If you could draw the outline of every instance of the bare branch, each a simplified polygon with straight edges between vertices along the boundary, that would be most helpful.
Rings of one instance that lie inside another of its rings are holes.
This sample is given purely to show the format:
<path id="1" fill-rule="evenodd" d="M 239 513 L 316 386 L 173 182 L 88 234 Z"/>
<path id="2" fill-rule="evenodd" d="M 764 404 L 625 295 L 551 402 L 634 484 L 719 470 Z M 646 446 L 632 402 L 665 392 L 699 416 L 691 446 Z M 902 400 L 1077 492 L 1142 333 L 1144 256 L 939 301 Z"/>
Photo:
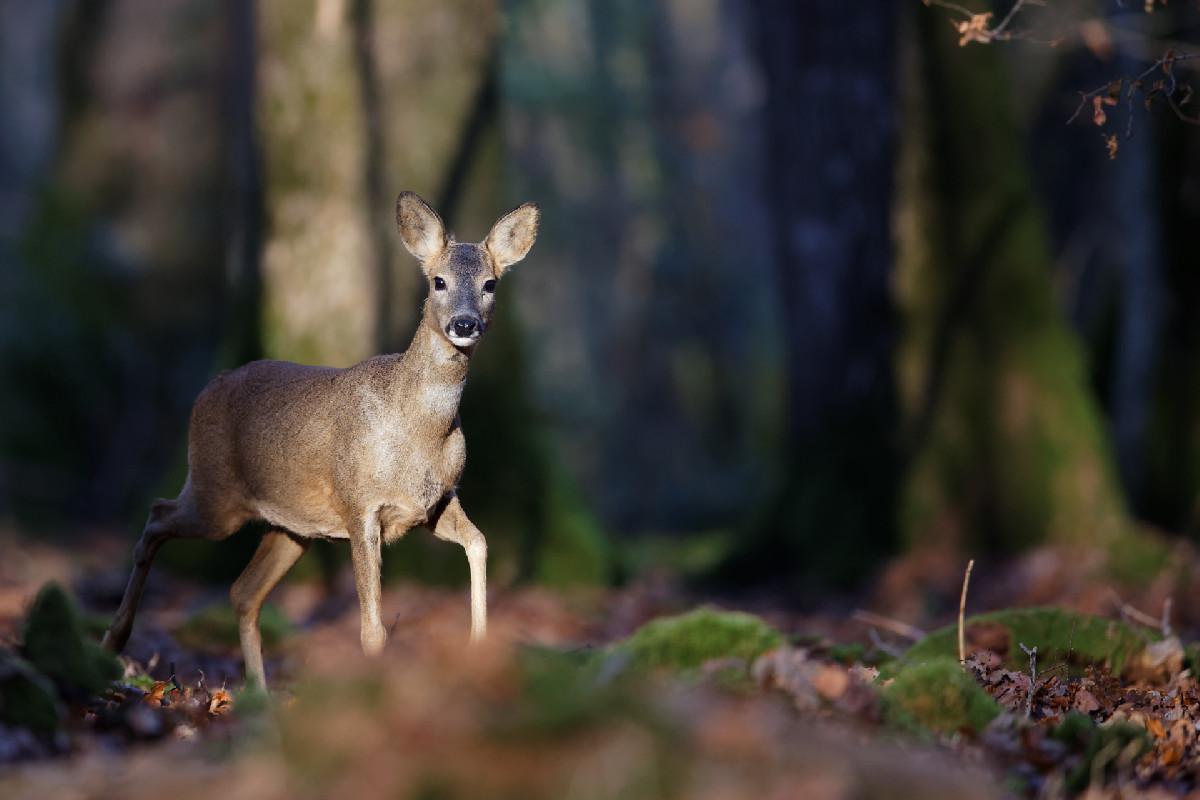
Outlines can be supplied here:
<path id="1" fill-rule="evenodd" d="M 864 610 L 857 610 L 851 615 L 854 620 L 886 630 L 913 641 L 918 641 L 926 635 L 924 631 L 907 623 L 886 617 Z"/>

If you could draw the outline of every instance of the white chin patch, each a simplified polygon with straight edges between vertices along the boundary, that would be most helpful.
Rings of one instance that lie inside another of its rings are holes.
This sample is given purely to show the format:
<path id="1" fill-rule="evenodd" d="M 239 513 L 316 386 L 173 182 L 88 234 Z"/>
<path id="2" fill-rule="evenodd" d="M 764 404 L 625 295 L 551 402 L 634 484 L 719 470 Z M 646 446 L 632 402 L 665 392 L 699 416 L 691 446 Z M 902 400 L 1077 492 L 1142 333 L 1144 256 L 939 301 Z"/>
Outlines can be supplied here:
<path id="1" fill-rule="evenodd" d="M 478 341 L 478 337 L 461 337 L 449 336 L 450 341 L 457 347 L 465 347 L 473 345 Z"/>

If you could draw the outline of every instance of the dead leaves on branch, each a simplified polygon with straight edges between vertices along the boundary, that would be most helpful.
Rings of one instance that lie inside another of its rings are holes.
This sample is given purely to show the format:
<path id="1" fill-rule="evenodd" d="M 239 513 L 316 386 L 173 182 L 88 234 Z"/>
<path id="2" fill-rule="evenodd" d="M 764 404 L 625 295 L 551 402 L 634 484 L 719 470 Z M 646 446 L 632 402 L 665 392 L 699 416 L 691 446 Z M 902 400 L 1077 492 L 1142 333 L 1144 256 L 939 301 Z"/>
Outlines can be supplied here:
<path id="1" fill-rule="evenodd" d="M 956 23 L 956 29 L 960 35 L 959 46 L 965 46 L 972 42 L 987 43 L 993 40 L 988 25 L 993 16 L 991 12 L 970 15 L 968 19 Z"/>
<path id="2" fill-rule="evenodd" d="M 1161 57 L 1139 75 L 1119 77 L 1091 91 L 1081 91 L 1079 105 L 1068 120 L 1071 125 L 1090 105 L 1093 125 L 1104 129 L 1111 119 L 1107 108 L 1125 102 L 1125 138 L 1132 138 L 1135 118 L 1135 103 L 1139 98 L 1146 112 L 1152 112 L 1157 105 L 1164 105 L 1183 123 L 1200 126 L 1200 113 L 1189 113 L 1194 90 L 1191 84 L 1177 79 L 1176 63 L 1200 57 L 1200 53 L 1181 53 L 1168 48 Z M 993 25 L 993 12 L 978 12 L 950 0 L 922 0 L 924 5 L 946 9 L 952 16 L 950 22 L 959 36 L 958 44 L 961 48 L 973 43 L 984 44 L 1015 39 L 1023 39 L 1056 47 L 1065 37 L 1059 33 L 1039 40 L 1030 29 L 1016 29 L 1022 13 L 1028 6 L 1045 6 L 1044 0 L 1015 0 L 1001 20 Z M 1079 21 L 1077 35 L 1085 47 L 1101 58 L 1107 58 L 1112 52 L 1112 38 L 1103 22 L 1095 18 Z M 1119 149 L 1117 134 L 1106 132 L 1102 137 L 1109 159 L 1116 159 Z M 1146 14 L 1153 13 L 1157 6 L 1167 6 L 1167 0 L 1146 0 L 1143 8 Z"/>
<path id="3" fill-rule="evenodd" d="M 999 41 L 1030 37 L 1030 32 L 1026 30 L 1017 30 L 1012 26 L 1024 8 L 1031 6 L 1045 6 L 1044 0 L 1016 0 L 998 23 L 992 26 L 993 12 L 975 12 L 957 3 L 946 0 L 921 0 L 927 7 L 934 6 L 946 9 L 959 18 L 950 21 L 960 36 L 959 46 L 964 47 L 973 42 L 983 44 Z"/>

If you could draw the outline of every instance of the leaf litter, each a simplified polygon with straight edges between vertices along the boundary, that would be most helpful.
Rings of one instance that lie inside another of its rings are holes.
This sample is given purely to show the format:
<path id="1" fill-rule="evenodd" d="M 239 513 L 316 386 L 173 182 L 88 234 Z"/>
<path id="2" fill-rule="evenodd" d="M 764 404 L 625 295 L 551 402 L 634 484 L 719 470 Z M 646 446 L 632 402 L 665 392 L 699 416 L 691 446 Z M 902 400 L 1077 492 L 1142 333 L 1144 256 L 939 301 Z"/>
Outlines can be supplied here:
<path id="1" fill-rule="evenodd" d="M 966 631 L 970 654 L 962 665 L 938 650 L 943 632 L 933 632 L 894 660 L 887 653 L 904 649 L 833 613 L 803 618 L 761 605 L 753 617 L 710 608 L 677 617 L 694 603 L 678 588 L 634 583 L 624 589 L 573 596 L 536 589 L 504 590 L 494 600 L 492 636 L 483 648 L 464 648 L 462 593 L 408 586 L 387 590 L 386 602 L 400 620 L 382 660 L 359 656 L 354 608 L 309 625 L 286 588 L 280 601 L 298 630 L 268 654 L 275 694 L 269 699 L 238 691 L 224 666 L 213 684 L 196 664 L 226 664 L 237 653 L 225 642 L 179 666 L 155 657 L 122 658 L 123 675 L 89 698 L 60 696 L 62 727 L 49 737 L 0 722 L 0 797 L 157 797 L 161 796 L 298 797 L 350 794 L 454 797 L 503 794 L 527 797 L 589 797 L 822 797 L 1183 796 L 1198 791 L 1200 698 L 1187 636 L 1131 628 L 1115 619 L 1081 623 L 1059 609 L 1043 630 L 1032 626 L 1037 609 L 971 618 Z M 141 635 L 167 653 L 184 654 L 149 612 Z M 1039 647 L 1036 675 L 1025 654 Z M 1107 642 L 1114 658 L 1094 655 Z"/>

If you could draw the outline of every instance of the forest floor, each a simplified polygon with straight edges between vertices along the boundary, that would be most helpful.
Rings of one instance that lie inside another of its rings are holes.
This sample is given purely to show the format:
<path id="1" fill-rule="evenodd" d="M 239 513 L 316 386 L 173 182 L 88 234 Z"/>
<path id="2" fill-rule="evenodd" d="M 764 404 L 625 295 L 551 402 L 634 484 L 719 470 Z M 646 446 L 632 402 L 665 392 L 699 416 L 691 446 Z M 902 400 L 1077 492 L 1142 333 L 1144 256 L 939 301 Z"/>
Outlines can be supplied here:
<path id="1" fill-rule="evenodd" d="M 357 605 L 352 585 L 283 584 L 263 617 L 272 695 L 240 689 L 241 663 L 224 591 L 155 572 L 117 680 L 100 692 L 71 693 L 54 677 L 60 696 L 57 726 L 37 734 L 12 723 L 14 664 L 30 662 L 31 608 L 42 586 L 57 581 L 85 608 L 78 626 L 94 636 L 120 595 L 127 543 L 101 537 L 81 551 L 9 538 L 0 544 L 0 720 L 0 793 L 0 797 L 277 798 L 332 796 L 586 798 L 1135 797 L 1200 796 L 1200 690 L 1193 667 L 1200 594 L 1192 584 L 1196 555 L 1184 547 L 1136 592 L 1112 577 L 1090 577 L 1081 553 L 1047 548 L 1004 564 L 977 563 L 967 603 L 969 615 L 963 629 L 966 663 L 957 661 L 957 615 L 964 564 L 931 553 L 899 560 L 878 576 L 871 596 L 830 598 L 803 615 L 781 605 L 773 592 L 733 599 L 700 596 L 663 577 L 647 577 L 618 589 L 559 591 L 534 587 L 493 589 L 487 642 L 467 647 L 467 592 L 403 584 L 385 590 L 384 607 L 391 634 L 383 657 L 365 660 L 359 652 Z"/>

